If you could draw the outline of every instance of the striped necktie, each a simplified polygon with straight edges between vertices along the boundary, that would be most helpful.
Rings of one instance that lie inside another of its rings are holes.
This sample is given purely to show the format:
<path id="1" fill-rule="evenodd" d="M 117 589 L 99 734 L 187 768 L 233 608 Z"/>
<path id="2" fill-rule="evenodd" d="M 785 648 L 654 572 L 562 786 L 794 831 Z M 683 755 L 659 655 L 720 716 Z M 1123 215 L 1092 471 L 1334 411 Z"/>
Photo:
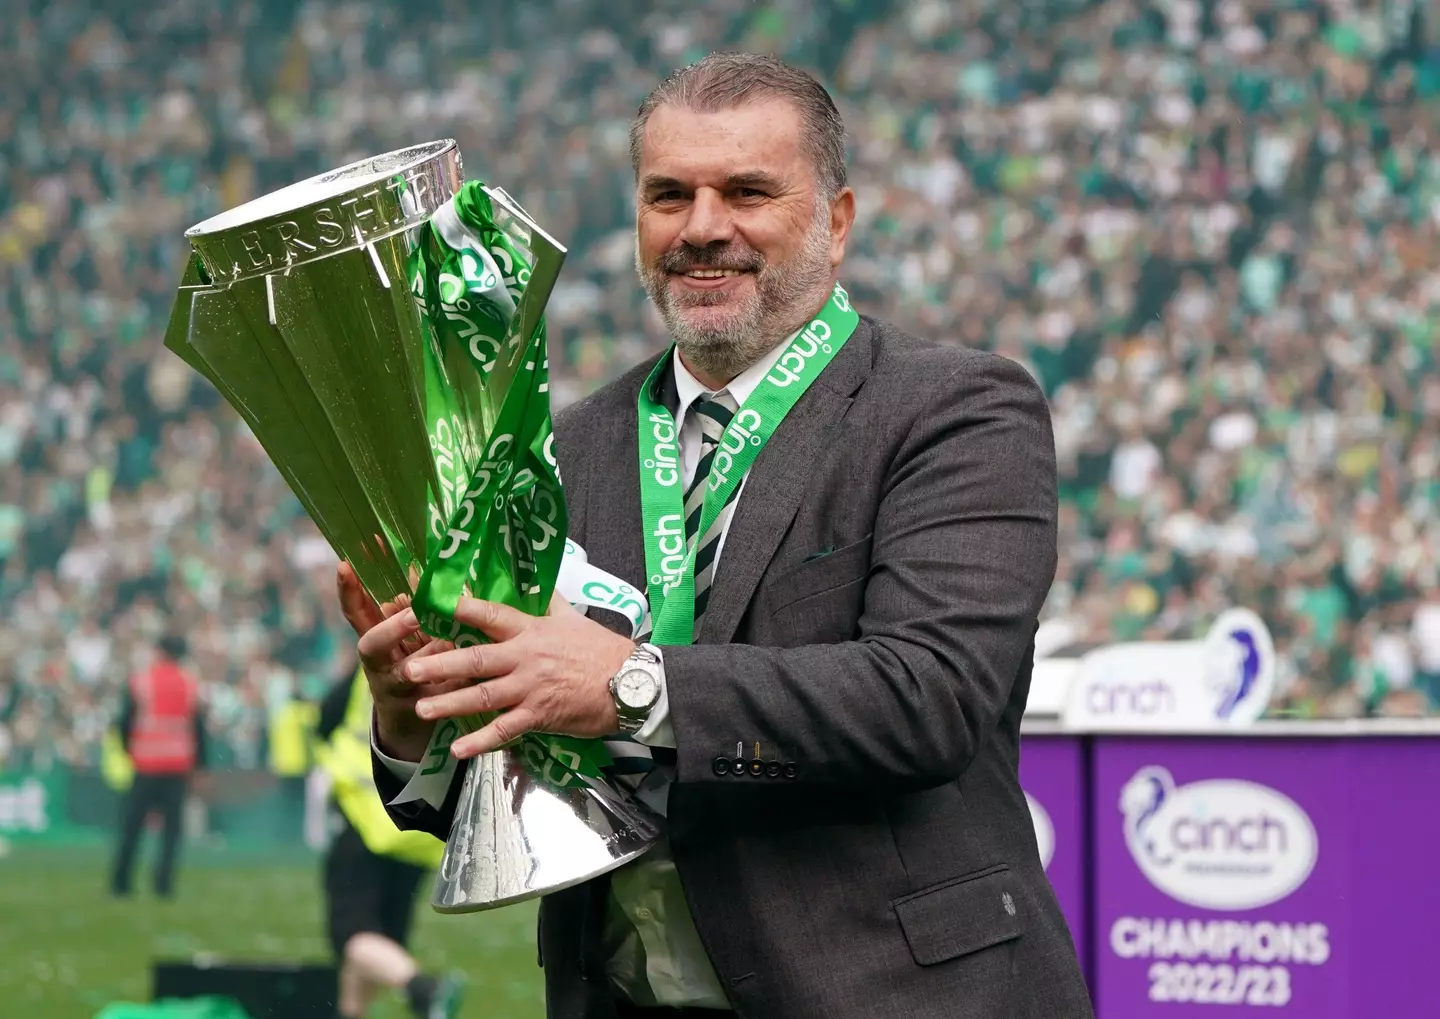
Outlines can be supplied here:
<path id="1" fill-rule="evenodd" d="M 704 535 L 697 535 L 701 519 L 709 475 L 722 435 L 738 407 L 727 391 L 712 396 L 701 396 L 690 408 L 702 430 L 701 454 L 684 502 L 687 548 L 695 548 L 694 583 L 694 630 L 698 632 L 701 619 L 707 607 L 715 572 L 716 558 L 723 535 L 733 512 L 738 484 Z"/>

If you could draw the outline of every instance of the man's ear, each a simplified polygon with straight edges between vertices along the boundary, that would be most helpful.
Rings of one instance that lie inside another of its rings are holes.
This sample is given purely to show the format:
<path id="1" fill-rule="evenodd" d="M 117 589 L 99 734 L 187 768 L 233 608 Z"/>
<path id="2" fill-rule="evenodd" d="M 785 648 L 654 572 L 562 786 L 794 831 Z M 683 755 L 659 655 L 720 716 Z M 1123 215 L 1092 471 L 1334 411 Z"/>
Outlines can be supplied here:
<path id="1" fill-rule="evenodd" d="M 831 243 L 830 260 L 833 267 L 837 267 L 843 262 L 849 235 L 855 219 L 856 209 L 854 191 L 847 186 L 830 202 L 830 223 Z"/>

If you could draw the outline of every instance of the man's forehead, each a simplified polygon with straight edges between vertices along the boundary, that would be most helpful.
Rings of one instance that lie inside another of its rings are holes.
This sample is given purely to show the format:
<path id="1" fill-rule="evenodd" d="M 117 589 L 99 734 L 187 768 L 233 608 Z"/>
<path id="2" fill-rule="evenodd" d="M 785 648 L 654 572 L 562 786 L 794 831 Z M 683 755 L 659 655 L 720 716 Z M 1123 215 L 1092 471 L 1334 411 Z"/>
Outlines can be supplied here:
<path id="1" fill-rule="evenodd" d="M 650 115 L 641 141 L 640 176 L 660 175 L 678 178 L 699 173 L 727 176 L 755 172 L 789 175 L 804 160 L 800 145 L 802 122 L 798 109 L 786 100 L 775 99 L 743 104 L 733 108 L 703 112 L 679 105 L 661 104 Z"/>

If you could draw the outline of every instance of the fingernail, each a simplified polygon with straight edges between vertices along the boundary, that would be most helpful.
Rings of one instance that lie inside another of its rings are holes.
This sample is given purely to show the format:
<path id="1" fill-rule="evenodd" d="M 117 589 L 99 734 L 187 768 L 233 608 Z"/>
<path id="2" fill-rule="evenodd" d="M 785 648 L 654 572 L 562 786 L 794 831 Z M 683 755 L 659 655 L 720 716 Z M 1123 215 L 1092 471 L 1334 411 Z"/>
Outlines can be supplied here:
<path id="1" fill-rule="evenodd" d="M 456 744 L 452 744 L 451 749 L 452 755 L 458 760 L 465 760 L 472 756 L 471 752 L 468 748 L 460 746 Z"/>
<path id="2" fill-rule="evenodd" d="M 413 627 L 418 626 L 418 617 L 413 609 L 406 609 L 401 613 L 402 625 Z"/>
<path id="3" fill-rule="evenodd" d="M 435 713 L 435 707 L 429 700 L 418 702 L 416 706 L 416 712 L 419 717 L 428 720 L 432 718 Z"/>

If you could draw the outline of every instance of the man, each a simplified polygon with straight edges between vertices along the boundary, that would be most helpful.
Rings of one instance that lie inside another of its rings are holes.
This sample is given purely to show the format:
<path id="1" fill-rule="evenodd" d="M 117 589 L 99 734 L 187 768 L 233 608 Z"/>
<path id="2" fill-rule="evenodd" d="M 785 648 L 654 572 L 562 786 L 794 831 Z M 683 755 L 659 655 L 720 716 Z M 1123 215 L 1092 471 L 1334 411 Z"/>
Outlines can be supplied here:
<path id="1" fill-rule="evenodd" d="M 159 640 L 152 665 L 131 677 L 123 693 L 118 725 L 122 743 L 133 765 L 133 781 L 125 798 L 111 884 L 112 893 L 120 898 L 130 895 L 136 853 L 144 824 L 153 812 L 161 816 L 160 845 L 153 876 L 154 892 L 161 898 L 172 898 L 185 801 L 194 774 L 206 764 L 205 726 L 197 682 L 180 664 L 187 652 L 185 638 L 171 634 Z"/>
<path id="2" fill-rule="evenodd" d="M 1044 875 L 1017 771 L 1019 728 L 1030 681 L 1036 620 L 1056 566 L 1056 471 L 1047 404 L 1021 367 L 984 353 L 926 343 L 854 313 L 836 282 L 856 210 L 843 162 L 843 125 L 826 91 L 808 75 L 766 57 L 712 56 L 667 78 L 642 105 L 632 138 L 637 181 L 637 268 L 677 347 L 569 409 L 555 425 L 573 537 L 598 567 L 650 592 L 656 638 L 642 647 L 558 601 L 543 619 L 463 598 L 456 619 L 485 630 L 494 643 L 457 650 L 419 638 L 413 611 L 374 605 L 342 565 L 339 592 L 375 696 L 376 782 L 388 803 L 415 769 L 437 718 L 500 710 L 493 724 L 454 741 L 451 753 L 464 761 L 530 730 L 594 737 L 626 731 L 651 748 L 657 772 L 668 777 L 668 842 L 615 874 L 545 898 L 539 936 L 550 1016 L 560 1019 L 734 1014 L 747 1019 L 1081 1019 L 1092 1014 L 1069 935 Z M 458 784 L 445 803 L 391 805 L 398 824 L 446 834 Z M 677 566 L 673 533 L 683 518 L 690 556 Z"/>
<path id="3" fill-rule="evenodd" d="M 438 865 L 444 843 L 422 832 L 400 832 L 386 814 L 370 775 L 369 728 L 372 700 L 363 674 L 358 670 L 341 678 L 322 701 L 316 731 L 318 760 L 330 778 L 335 832 L 325 855 L 324 878 L 329 936 L 340 967 L 337 1015 L 343 1019 L 359 1019 L 366 1014 L 378 991 L 387 987 L 403 993 L 416 1019 L 453 1019 L 460 1007 L 461 981 L 454 975 L 436 977 L 422 973 L 407 948 L 416 892 L 423 878 Z"/>

